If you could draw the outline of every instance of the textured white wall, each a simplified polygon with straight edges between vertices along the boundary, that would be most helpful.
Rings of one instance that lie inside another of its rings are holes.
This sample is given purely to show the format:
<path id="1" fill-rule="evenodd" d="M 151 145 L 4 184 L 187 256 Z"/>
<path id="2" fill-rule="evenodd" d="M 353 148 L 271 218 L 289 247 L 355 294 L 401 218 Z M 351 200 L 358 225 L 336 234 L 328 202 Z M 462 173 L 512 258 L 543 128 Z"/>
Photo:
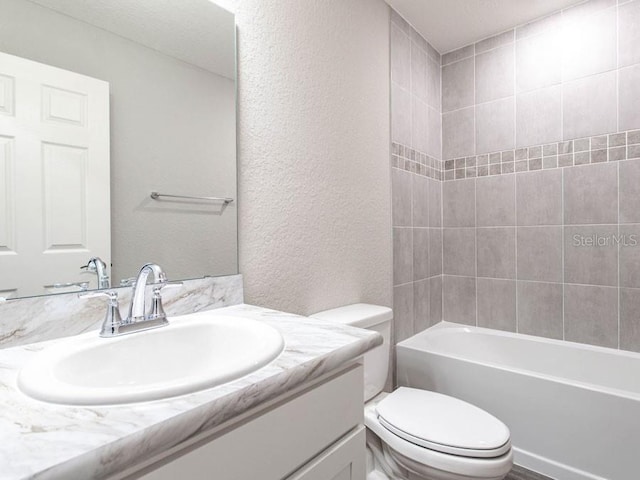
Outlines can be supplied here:
<path id="1" fill-rule="evenodd" d="M 389 139 L 389 9 L 382 0 L 219 0 L 219 4 L 236 13 L 239 41 L 239 228 L 240 272 L 244 275 L 246 302 L 303 314 L 357 301 L 391 305 L 391 249 Z"/>

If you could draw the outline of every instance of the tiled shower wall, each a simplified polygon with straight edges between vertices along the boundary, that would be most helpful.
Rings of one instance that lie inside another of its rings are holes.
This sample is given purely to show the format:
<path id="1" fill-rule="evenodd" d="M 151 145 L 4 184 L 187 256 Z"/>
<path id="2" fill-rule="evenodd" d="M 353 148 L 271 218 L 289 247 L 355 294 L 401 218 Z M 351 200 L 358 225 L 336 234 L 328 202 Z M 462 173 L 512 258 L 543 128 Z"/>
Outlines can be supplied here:
<path id="1" fill-rule="evenodd" d="M 391 25 L 391 55 L 392 153 L 391 157 L 392 175 L 393 246 L 394 338 L 398 342 L 441 320 L 442 272 L 441 177 L 442 179 L 440 89 L 440 54 L 392 10 Z"/>
<path id="2" fill-rule="evenodd" d="M 493 176 L 444 182 L 444 281 L 444 320 L 609 347 L 640 351 L 640 181 L 640 159 Z"/>
<path id="3" fill-rule="evenodd" d="M 443 316 L 446 320 L 640 352 L 640 130 L 640 18 L 640 1 L 594 0 L 442 56 L 443 157 L 445 161 L 443 189 Z"/>
<path id="4" fill-rule="evenodd" d="M 442 61 L 443 158 L 447 160 L 547 144 L 640 128 L 640 1 L 594 0 L 444 55 Z"/>

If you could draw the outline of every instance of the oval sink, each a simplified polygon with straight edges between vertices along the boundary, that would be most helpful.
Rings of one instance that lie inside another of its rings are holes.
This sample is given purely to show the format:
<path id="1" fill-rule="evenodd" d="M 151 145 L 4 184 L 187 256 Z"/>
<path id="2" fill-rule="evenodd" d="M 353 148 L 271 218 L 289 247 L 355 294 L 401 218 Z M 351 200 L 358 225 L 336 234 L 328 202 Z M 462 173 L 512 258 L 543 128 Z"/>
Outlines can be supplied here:
<path id="1" fill-rule="evenodd" d="M 261 368 L 277 357 L 284 349 L 284 340 L 276 329 L 255 320 L 211 314 L 196 314 L 172 318 L 168 326 L 113 338 L 100 338 L 97 333 L 86 334 L 63 341 L 42 351 L 19 372 L 18 386 L 27 395 L 46 402 L 76 405 L 106 405 L 154 400 L 199 391 L 231 381 Z"/>

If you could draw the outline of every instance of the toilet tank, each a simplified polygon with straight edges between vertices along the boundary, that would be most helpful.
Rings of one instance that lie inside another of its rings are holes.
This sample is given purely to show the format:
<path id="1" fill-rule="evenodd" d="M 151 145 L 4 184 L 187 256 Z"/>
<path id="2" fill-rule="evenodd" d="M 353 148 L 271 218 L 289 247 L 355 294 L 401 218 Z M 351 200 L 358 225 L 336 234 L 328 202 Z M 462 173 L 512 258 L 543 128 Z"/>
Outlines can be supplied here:
<path id="1" fill-rule="evenodd" d="M 390 350 L 390 342 L 391 322 L 393 315 L 391 308 L 367 304 L 354 304 L 316 313 L 310 317 L 343 324 L 375 331 L 381 334 L 383 338 L 383 344 L 371 350 L 364 355 L 364 370 L 365 402 L 374 397 L 383 390 L 387 379 Z"/>

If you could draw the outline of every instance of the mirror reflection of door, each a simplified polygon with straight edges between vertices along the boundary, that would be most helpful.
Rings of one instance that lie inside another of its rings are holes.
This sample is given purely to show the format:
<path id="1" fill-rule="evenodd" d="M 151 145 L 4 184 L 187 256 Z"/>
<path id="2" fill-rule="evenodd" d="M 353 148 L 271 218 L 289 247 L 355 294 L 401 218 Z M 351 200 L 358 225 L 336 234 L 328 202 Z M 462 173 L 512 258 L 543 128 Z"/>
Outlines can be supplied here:
<path id="1" fill-rule="evenodd" d="M 99 257 L 109 266 L 111 261 L 110 226 L 109 83 L 99 80 L 10 55 L 0 53 L 0 296 L 17 297 L 78 290 L 88 281 L 88 288 L 97 288 L 97 277 L 80 270 L 91 257 Z"/>

